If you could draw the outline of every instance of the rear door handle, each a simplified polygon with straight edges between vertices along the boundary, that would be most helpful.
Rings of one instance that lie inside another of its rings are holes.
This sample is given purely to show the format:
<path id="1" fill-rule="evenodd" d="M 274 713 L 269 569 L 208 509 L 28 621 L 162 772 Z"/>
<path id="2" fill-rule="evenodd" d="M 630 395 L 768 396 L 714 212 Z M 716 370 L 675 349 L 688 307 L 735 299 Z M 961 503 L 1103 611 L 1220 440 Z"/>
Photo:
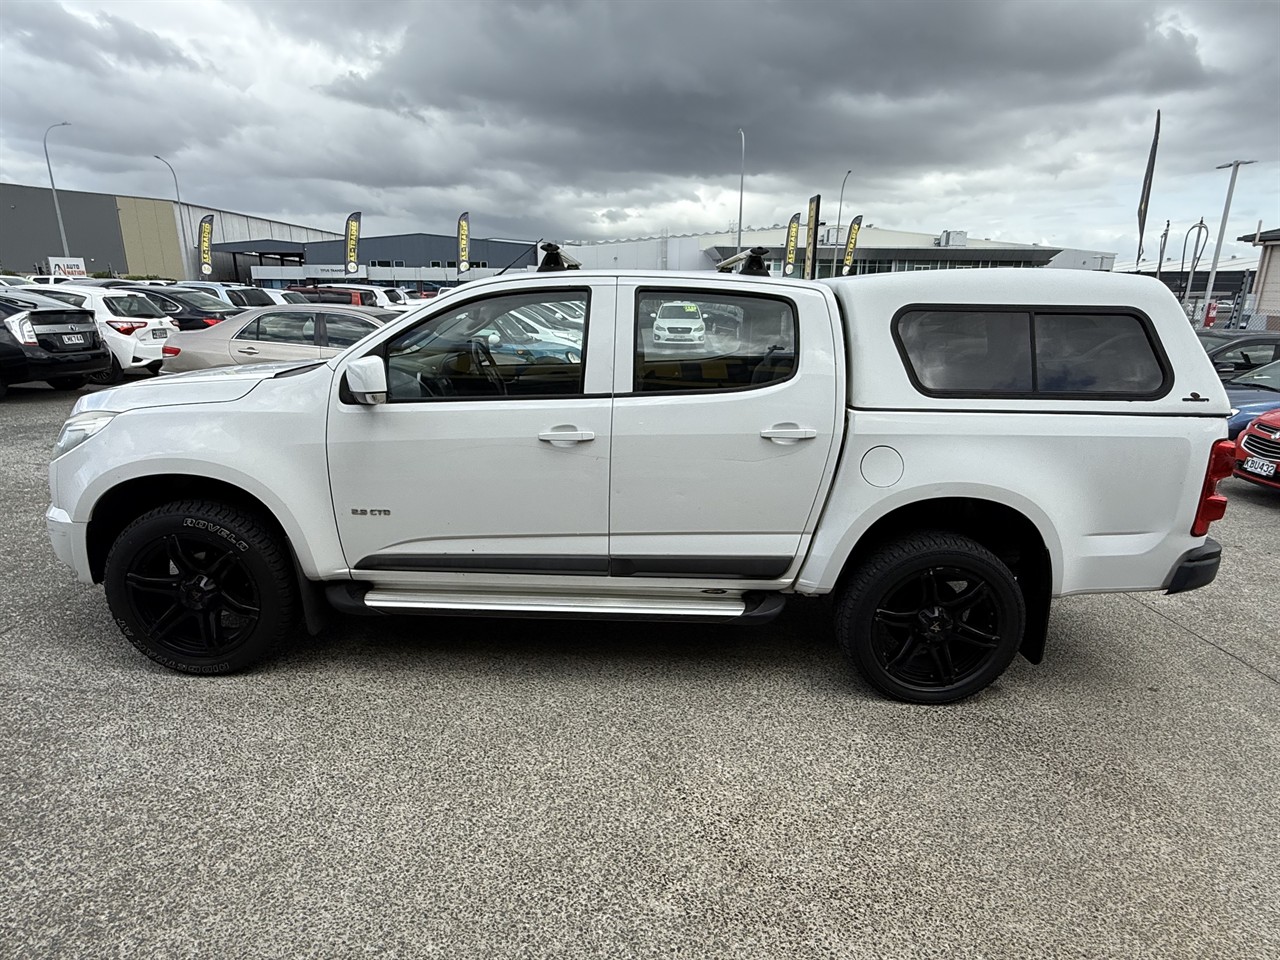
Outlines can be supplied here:
<path id="1" fill-rule="evenodd" d="M 782 442 L 810 439 L 816 438 L 818 432 L 814 429 L 801 427 L 793 423 L 780 423 L 760 431 L 760 437 L 767 439 Z"/>
<path id="2" fill-rule="evenodd" d="M 246 354 L 256 354 L 260 352 L 256 348 L 248 347 L 246 348 L 238 348 L 238 352 Z"/>
<path id="3" fill-rule="evenodd" d="M 572 444 L 591 441 L 595 438 L 594 432 L 579 430 L 572 428 L 563 429 L 558 428 L 538 433 L 538 440 L 557 444 Z"/>

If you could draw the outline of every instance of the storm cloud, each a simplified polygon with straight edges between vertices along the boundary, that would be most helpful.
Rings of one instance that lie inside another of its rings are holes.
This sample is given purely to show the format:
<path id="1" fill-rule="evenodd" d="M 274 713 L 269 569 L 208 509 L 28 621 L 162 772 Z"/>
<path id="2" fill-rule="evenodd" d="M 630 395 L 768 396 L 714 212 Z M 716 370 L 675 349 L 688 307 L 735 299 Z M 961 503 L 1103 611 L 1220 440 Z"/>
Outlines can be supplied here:
<path id="1" fill-rule="evenodd" d="M 782 223 L 817 191 L 831 213 L 846 169 L 845 209 L 881 226 L 910 230 L 968 229 L 975 236 L 1133 252 L 1137 198 L 1156 109 L 1163 111 L 1162 143 L 1148 222 L 1148 250 L 1166 219 L 1184 228 L 1201 216 L 1216 225 L 1227 180 L 1214 166 L 1231 159 L 1259 160 L 1241 173 L 1228 235 L 1280 223 L 1280 5 L 1273 2 L 941 2 L 937 3 L 649 2 L 378 3 L 374 2 L 36 3 L 9 0 L 0 10 L 0 177 L 20 183 L 46 183 L 39 138 L 50 123 L 72 121 L 51 138 L 60 187 L 166 196 L 172 181 L 151 155 L 161 153 L 179 170 L 186 200 L 337 229 L 346 211 L 361 208 L 369 234 L 419 230 L 448 233 L 459 210 L 470 209 L 476 236 L 599 238 L 726 229 L 737 216 L 740 128 L 746 132 L 746 224 Z"/>

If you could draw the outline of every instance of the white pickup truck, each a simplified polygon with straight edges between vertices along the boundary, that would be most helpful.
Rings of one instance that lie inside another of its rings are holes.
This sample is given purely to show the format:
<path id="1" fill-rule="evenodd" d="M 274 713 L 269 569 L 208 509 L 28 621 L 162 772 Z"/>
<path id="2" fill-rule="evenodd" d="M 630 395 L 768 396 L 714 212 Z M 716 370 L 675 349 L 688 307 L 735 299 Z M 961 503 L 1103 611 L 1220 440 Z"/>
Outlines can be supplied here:
<path id="1" fill-rule="evenodd" d="M 387 325 L 330 361 L 229 368 L 139 383 L 82 397 L 62 430 L 50 469 L 49 530 L 56 553 L 86 582 L 103 582 L 116 623 L 141 652 L 178 671 L 218 674 L 249 667 L 283 641 L 301 617 L 314 633 L 330 605 L 348 613 L 627 618 L 690 622 L 767 621 L 789 596 L 833 594 L 838 644 L 871 684 L 890 696 L 917 702 L 955 701 L 992 683 L 1019 651 L 1035 663 L 1042 659 L 1051 597 L 1094 592 L 1193 589 L 1214 579 L 1221 548 L 1205 534 L 1226 506 L 1215 485 L 1232 471 L 1225 390 L 1171 293 L 1152 279 L 1071 271 L 974 269 L 805 282 L 709 273 L 547 273 L 476 281 Z M 498 321 L 512 311 L 539 305 L 585 318 L 579 359 L 501 347 Z M 706 328 L 704 342 L 668 342 L 652 329 L 670 303 L 694 304 Z"/>

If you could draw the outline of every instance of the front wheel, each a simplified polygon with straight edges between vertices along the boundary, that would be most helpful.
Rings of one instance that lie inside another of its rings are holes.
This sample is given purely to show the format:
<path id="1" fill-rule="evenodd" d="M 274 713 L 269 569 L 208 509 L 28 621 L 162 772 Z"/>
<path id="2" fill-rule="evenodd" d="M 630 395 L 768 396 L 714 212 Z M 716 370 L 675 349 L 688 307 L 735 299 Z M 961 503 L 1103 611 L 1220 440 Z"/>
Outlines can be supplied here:
<path id="1" fill-rule="evenodd" d="M 1015 576 L 995 555 L 972 539 L 944 532 L 925 532 L 908 536 L 873 553 L 853 574 L 836 602 L 837 638 L 844 653 L 868 682 L 890 697 L 917 703 L 948 703 L 968 697 L 992 683 L 1009 666 L 1021 643 L 1025 627 L 1025 602 Z"/>
<path id="2" fill-rule="evenodd" d="M 185 673 L 224 674 L 247 668 L 271 654 L 293 628 L 297 607 L 296 588 L 287 549 L 258 517 L 208 500 L 169 503 L 146 513 L 127 526 L 113 544 L 107 558 L 104 581 L 108 603 L 117 624 L 135 647 L 160 664 Z"/>

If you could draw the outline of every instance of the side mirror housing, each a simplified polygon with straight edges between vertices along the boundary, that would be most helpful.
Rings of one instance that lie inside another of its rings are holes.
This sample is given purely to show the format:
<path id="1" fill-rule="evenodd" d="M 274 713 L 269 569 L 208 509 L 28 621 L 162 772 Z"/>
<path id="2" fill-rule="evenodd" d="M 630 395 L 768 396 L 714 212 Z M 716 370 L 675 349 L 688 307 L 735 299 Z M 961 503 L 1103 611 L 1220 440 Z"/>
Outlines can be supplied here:
<path id="1" fill-rule="evenodd" d="M 351 362 L 346 369 L 347 385 L 355 401 L 362 405 L 373 405 L 386 403 L 388 390 L 385 364 L 379 356 L 365 356 Z"/>
<path id="2" fill-rule="evenodd" d="M 496 333 L 492 333 L 488 335 L 487 341 L 490 346 L 498 346 L 501 342 L 500 336 Z"/>

